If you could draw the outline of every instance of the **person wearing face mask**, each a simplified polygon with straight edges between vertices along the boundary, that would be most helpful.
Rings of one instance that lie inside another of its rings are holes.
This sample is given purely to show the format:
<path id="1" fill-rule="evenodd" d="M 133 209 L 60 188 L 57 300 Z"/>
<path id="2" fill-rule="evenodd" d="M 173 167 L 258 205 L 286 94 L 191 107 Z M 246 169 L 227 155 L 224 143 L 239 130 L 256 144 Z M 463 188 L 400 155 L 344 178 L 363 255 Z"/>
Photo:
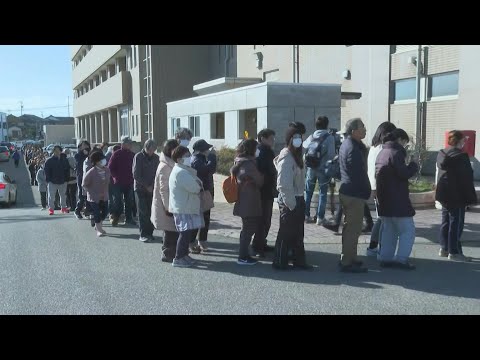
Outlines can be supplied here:
<path id="1" fill-rule="evenodd" d="M 273 209 L 273 201 L 278 195 L 276 188 L 276 181 L 277 173 L 273 162 L 275 157 L 274 149 L 275 133 L 272 129 L 263 129 L 258 133 L 257 137 L 259 145 L 256 151 L 256 156 L 257 168 L 264 177 L 264 183 L 260 190 L 261 194 L 262 212 L 262 219 L 258 224 L 252 243 L 252 251 L 260 258 L 265 258 L 265 252 L 274 251 L 274 248 L 267 245 L 267 238 L 270 228 Z"/>
<path id="2" fill-rule="evenodd" d="M 67 185 L 65 180 L 69 169 L 68 163 L 65 158 L 62 157 L 62 148 L 58 145 L 54 147 L 53 154 L 46 162 L 44 168 L 46 177 L 47 185 L 48 197 L 49 215 L 54 215 L 55 206 L 54 205 L 56 192 L 58 191 L 60 199 L 62 213 L 67 213 L 69 212 L 66 206 L 66 191 Z"/>
<path id="3" fill-rule="evenodd" d="M 192 156 L 192 160 L 191 167 L 197 171 L 197 175 L 203 184 L 203 191 L 211 193 L 212 200 L 214 197 L 214 186 L 213 175 L 216 171 L 217 167 L 217 161 L 216 152 L 212 149 L 213 145 L 208 144 L 205 140 L 201 139 L 192 144 L 194 152 Z M 203 213 L 205 223 L 205 227 L 199 230 L 196 236 L 198 236 L 198 246 L 193 243 L 191 245 L 191 251 L 194 253 L 201 251 L 207 251 L 208 247 L 207 245 L 209 225 L 210 223 L 210 215 L 211 211 L 208 210 Z"/>
<path id="4" fill-rule="evenodd" d="M 382 267 L 394 267 L 412 271 L 416 267 L 410 263 L 409 259 L 415 238 L 415 226 L 413 218 L 415 214 L 409 195 L 409 184 L 408 180 L 418 172 L 418 164 L 412 161 L 406 166 L 407 153 L 405 147 L 409 141 L 409 137 L 403 129 L 396 128 L 383 138 L 383 148 L 377 156 L 375 164 L 376 174 L 376 195 L 378 203 L 378 214 L 382 219 L 380 248 L 377 257 Z"/>
<path id="5" fill-rule="evenodd" d="M 83 172 L 83 164 L 86 158 L 87 159 L 90 152 L 91 147 L 89 142 L 85 140 L 80 143 L 78 147 L 78 152 L 75 154 L 74 159 L 76 163 L 75 165 L 77 180 L 77 193 L 78 199 L 75 210 L 75 215 L 79 220 L 83 218 L 81 212 L 86 204 L 86 194 L 83 193 L 82 182 L 84 173 Z M 89 215 L 87 210 L 87 212 L 86 216 Z"/>
<path id="6" fill-rule="evenodd" d="M 310 271 L 314 268 L 306 262 L 306 258 L 304 246 L 304 227 L 305 205 L 304 193 L 305 183 L 305 170 L 302 155 L 302 150 L 303 136 L 306 131 L 304 124 L 297 122 L 289 123 L 285 138 L 285 146 L 274 160 L 274 162 L 278 175 L 277 180 L 278 200 L 280 212 L 280 225 L 275 245 L 274 257 L 272 267 L 278 270 L 285 270 L 289 269 L 289 253 L 292 252 L 293 269 L 304 270 Z"/>
<path id="7" fill-rule="evenodd" d="M 437 157 L 437 166 L 439 169 L 439 174 L 436 192 L 436 200 L 442 204 L 442 222 L 440 232 L 440 241 L 441 247 L 439 253 L 439 257 L 448 257 L 448 259 L 453 261 L 468 262 L 472 261 L 471 257 L 466 257 L 463 252 L 460 239 L 463 232 L 466 207 L 477 203 L 477 197 L 474 185 L 473 172 L 468 155 L 462 151 L 465 144 L 465 137 L 463 133 L 457 130 L 449 131 L 448 142 L 448 147 L 440 151 Z"/>
<path id="8" fill-rule="evenodd" d="M 143 150 L 135 155 L 133 164 L 134 189 L 136 197 L 139 219 L 140 241 L 144 242 L 153 241 L 154 239 L 153 235 L 154 227 L 150 219 L 152 206 L 153 192 L 156 171 L 159 164 L 159 157 L 155 153 L 157 146 L 153 140 L 149 139 L 144 144 Z"/>
<path id="9" fill-rule="evenodd" d="M 177 242 L 175 258 L 171 264 L 175 267 L 190 267 L 194 264 L 194 260 L 189 256 L 189 245 L 195 237 L 198 230 L 204 227 L 204 218 L 200 206 L 200 192 L 202 189 L 202 182 L 197 176 L 197 171 L 191 168 L 191 158 L 189 149 L 182 146 L 178 146 L 172 152 L 172 160 L 176 163 L 169 177 L 169 206 L 168 210 L 173 216 L 176 228 L 179 234 Z"/>
<path id="10" fill-rule="evenodd" d="M 70 208 L 70 211 L 74 212 L 76 205 L 76 200 L 77 182 L 76 173 L 75 169 L 76 163 L 75 159 L 71 155 L 70 149 L 64 149 L 64 153 L 67 161 L 69 165 L 69 169 L 67 179 L 67 194 L 66 192 L 67 200 L 67 204 Z"/>
<path id="11" fill-rule="evenodd" d="M 46 177 L 44 169 L 45 161 L 41 159 L 39 171 L 37 171 L 36 178 L 38 185 L 38 191 L 40 192 L 42 211 L 46 210 L 47 204 L 47 186 Z"/>
<path id="12" fill-rule="evenodd" d="M 179 142 L 180 146 L 186 147 L 188 148 L 190 144 L 190 142 L 193 136 L 193 134 L 191 130 L 187 128 L 178 128 L 175 133 L 175 139 Z"/>
<path id="13" fill-rule="evenodd" d="M 87 193 L 87 200 L 93 213 L 96 233 L 98 237 L 104 236 L 106 233 L 103 229 L 102 222 L 106 217 L 108 209 L 108 188 L 110 180 L 110 171 L 106 166 L 106 161 L 105 157 L 101 151 L 93 151 L 90 157 L 90 160 L 93 166 L 90 170 L 88 170 L 83 179 L 83 186 Z"/>
<path id="14" fill-rule="evenodd" d="M 260 190 L 264 182 L 264 177 L 259 171 L 257 167 L 255 155 L 258 144 L 256 140 L 252 139 L 248 139 L 242 141 L 237 147 L 234 165 L 229 172 L 236 178 L 238 186 L 238 199 L 234 206 L 233 215 L 241 217 L 242 221 L 242 227 L 240 237 L 239 257 L 236 264 L 243 265 L 254 265 L 258 262 L 249 255 L 249 247 L 253 236 L 257 230 L 259 222 L 262 220 L 262 207 Z"/>

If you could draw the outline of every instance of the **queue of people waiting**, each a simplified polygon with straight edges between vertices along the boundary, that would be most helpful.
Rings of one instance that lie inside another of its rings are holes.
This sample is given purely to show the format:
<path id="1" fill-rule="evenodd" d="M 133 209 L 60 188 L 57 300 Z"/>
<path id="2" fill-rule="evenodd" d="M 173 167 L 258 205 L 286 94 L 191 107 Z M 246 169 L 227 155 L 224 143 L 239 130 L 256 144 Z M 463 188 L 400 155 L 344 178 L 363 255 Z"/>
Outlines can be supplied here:
<path id="1" fill-rule="evenodd" d="M 381 123 L 375 133 L 369 152 L 363 141 L 367 131 L 361 119 L 355 118 L 348 121 L 343 132 L 344 139 L 339 145 L 334 133 L 328 131 L 329 119 L 322 115 L 316 121 L 316 131 L 305 139 L 306 127 L 300 122 L 291 122 L 285 133 L 285 146 L 277 156 L 274 152 L 275 132 L 270 129 L 261 129 L 256 139 L 243 139 L 237 147 L 235 159 L 230 172 L 236 194 L 233 215 L 242 218 L 237 264 L 253 265 L 269 251 L 273 251 L 273 268 L 279 270 L 312 270 L 313 266 L 307 261 L 304 245 L 304 226 L 310 222 L 337 232 L 342 224 L 342 249 L 338 267 L 342 272 L 363 273 L 369 271 L 357 257 L 358 239 L 362 232 L 372 231 L 367 255 L 376 257 L 382 267 L 415 270 L 410 257 L 415 238 L 414 210 L 409 197 L 409 181 L 418 171 L 418 165 L 414 158 L 407 159 L 406 147 L 410 139 L 405 131 L 388 122 Z M 211 210 L 214 203 L 214 175 L 217 165 L 216 152 L 212 145 L 201 139 L 192 144 L 193 153 L 188 149 L 193 135 L 189 129 L 178 128 L 174 139 L 166 140 L 159 155 L 155 153 L 158 144 L 149 139 L 137 155 L 132 150 L 132 139 L 123 136 L 120 145 L 92 149 L 88 141 L 81 141 L 74 159 L 56 146 L 52 157 L 41 163 L 40 176 L 48 194 L 49 215 L 54 215 L 54 193 L 59 192 L 62 213 L 73 210 L 77 218 L 89 217 L 98 237 L 107 235 L 102 225 L 108 215 L 111 226 L 117 226 L 123 214 L 127 225 L 138 226 L 134 216 L 138 209 L 139 241 L 152 242 L 154 229 L 163 230 L 162 260 L 176 267 L 192 267 L 196 262 L 190 255 L 208 251 L 208 234 Z M 463 254 L 460 240 L 464 225 L 465 207 L 477 203 L 472 170 L 468 157 L 462 150 L 466 140 L 461 131 L 450 131 L 449 146 L 438 153 L 437 165 L 441 171 L 435 197 L 443 206 L 439 256 L 455 261 L 472 261 Z M 328 186 L 333 177 L 341 180 L 336 222 L 332 224 L 324 220 Z M 279 202 L 280 224 L 274 248 L 267 245 L 275 198 Z M 75 180 L 78 199 L 75 209 L 66 207 L 69 182 Z M 319 204 L 313 217 L 310 212 L 312 197 L 317 181 L 319 186 Z M 374 198 L 378 216 L 374 223 L 367 205 L 370 197 Z M 365 216 L 367 228 L 362 227 Z"/>

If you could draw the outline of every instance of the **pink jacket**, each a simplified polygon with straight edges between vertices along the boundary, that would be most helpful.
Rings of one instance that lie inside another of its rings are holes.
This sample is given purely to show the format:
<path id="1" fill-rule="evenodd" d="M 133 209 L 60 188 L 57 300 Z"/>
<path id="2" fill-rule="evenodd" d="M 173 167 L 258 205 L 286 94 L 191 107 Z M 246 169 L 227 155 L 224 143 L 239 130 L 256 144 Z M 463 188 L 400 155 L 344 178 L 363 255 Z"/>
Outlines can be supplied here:
<path id="1" fill-rule="evenodd" d="M 84 177 L 82 186 L 87 190 L 87 201 L 97 203 L 101 200 L 106 201 L 108 200 L 108 188 L 110 180 L 110 170 L 106 167 L 104 167 L 105 173 L 105 178 L 103 181 L 102 179 L 97 168 L 98 167 L 93 167 L 86 173 Z"/>

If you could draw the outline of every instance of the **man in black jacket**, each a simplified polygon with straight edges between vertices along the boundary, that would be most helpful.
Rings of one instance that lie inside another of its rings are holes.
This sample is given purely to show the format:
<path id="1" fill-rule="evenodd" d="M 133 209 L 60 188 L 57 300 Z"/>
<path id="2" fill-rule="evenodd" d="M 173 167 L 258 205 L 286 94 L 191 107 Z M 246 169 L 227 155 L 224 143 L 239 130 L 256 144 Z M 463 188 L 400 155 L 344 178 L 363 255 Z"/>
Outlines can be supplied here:
<path id="1" fill-rule="evenodd" d="M 369 271 L 366 267 L 361 267 L 361 262 L 357 260 L 357 251 L 358 239 L 362 232 L 363 218 L 365 202 L 371 197 L 371 187 L 367 172 L 367 150 L 362 141 L 366 135 L 366 129 L 360 118 L 355 118 L 347 121 L 345 133 L 347 137 L 341 146 L 339 153 L 339 159 L 342 182 L 339 191 L 340 202 L 344 210 L 345 214 L 344 228 L 342 234 L 342 253 L 341 257 L 340 270 L 344 272 L 352 272 L 356 273 Z"/>
<path id="2" fill-rule="evenodd" d="M 275 132 L 270 129 L 264 129 L 259 132 L 257 137 L 259 144 L 256 155 L 257 155 L 257 166 L 260 173 L 264 175 L 264 184 L 260 190 L 261 191 L 262 211 L 262 219 L 259 223 L 252 244 L 252 250 L 260 257 L 265 257 L 265 252 L 274 250 L 274 248 L 267 245 L 267 237 L 270 229 L 274 198 L 277 197 L 278 193 L 276 189 L 276 183 L 277 173 L 273 161 L 275 157 L 273 149 L 275 138 Z"/>
<path id="3" fill-rule="evenodd" d="M 192 158 L 191 167 L 197 171 L 197 175 L 203 184 L 204 191 L 210 191 L 213 200 L 214 194 L 214 184 L 213 175 L 216 171 L 217 167 L 217 158 L 215 150 L 209 150 L 213 147 L 201 138 L 193 144 L 193 148 L 194 152 Z M 196 253 L 199 251 L 205 251 L 208 249 L 207 242 L 211 211 L 207 209 L 204 214 L 205 227 L 198 230 L 198 246 L 191 244 L 192 253 Z"/>
<path id="4" fill-rule="evenodd" d="M 66 206 L 66 193 L 67 185 L 66 180 L 69 174 L 69 165 L 66 159 L 61 156 L 62 148 L 59 146 L 54 146 L 53 156 L 48 159 L 45 163 L 45 171 L 48 194 L 49 215 L 54 215 L 54 205 L 55 195 L 58 190 L 60 196 L 61 208 L 62 213 L 67 213 L 69 212 Z"/>

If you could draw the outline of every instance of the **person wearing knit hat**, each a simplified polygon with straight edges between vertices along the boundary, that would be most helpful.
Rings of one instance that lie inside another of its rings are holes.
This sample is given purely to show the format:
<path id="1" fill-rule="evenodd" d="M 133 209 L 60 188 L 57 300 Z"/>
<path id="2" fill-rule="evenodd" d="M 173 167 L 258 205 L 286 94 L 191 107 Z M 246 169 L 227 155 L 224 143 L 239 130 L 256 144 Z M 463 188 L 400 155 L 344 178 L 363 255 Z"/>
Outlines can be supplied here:
<path id="1" fill-rule="evenodd" d="M 305 178 L 305 171 L 302 156 L 303 135 L 306 131 L 304 124 L 298 122 L 294 122 L 289 124 L 285 137 L 286 143 L 285 147 L 274 160 L 274 162 L 278 175 L 277 180 L 278 200 L 280 212 L 280 226 L 277 237 L 275 246 L 274 259 L 272 265 L 274 269 L 285 270 L 289 268 L 289 261 L 288 256 L 289 250 L 292 250 L 294 255 L 293 262 L 293 268 L 303 270 L 313 270 L 313 266 L 306 264 L 306 259 L 304 245 L 304 224 L 305 202 L 304 196 Z"/>

